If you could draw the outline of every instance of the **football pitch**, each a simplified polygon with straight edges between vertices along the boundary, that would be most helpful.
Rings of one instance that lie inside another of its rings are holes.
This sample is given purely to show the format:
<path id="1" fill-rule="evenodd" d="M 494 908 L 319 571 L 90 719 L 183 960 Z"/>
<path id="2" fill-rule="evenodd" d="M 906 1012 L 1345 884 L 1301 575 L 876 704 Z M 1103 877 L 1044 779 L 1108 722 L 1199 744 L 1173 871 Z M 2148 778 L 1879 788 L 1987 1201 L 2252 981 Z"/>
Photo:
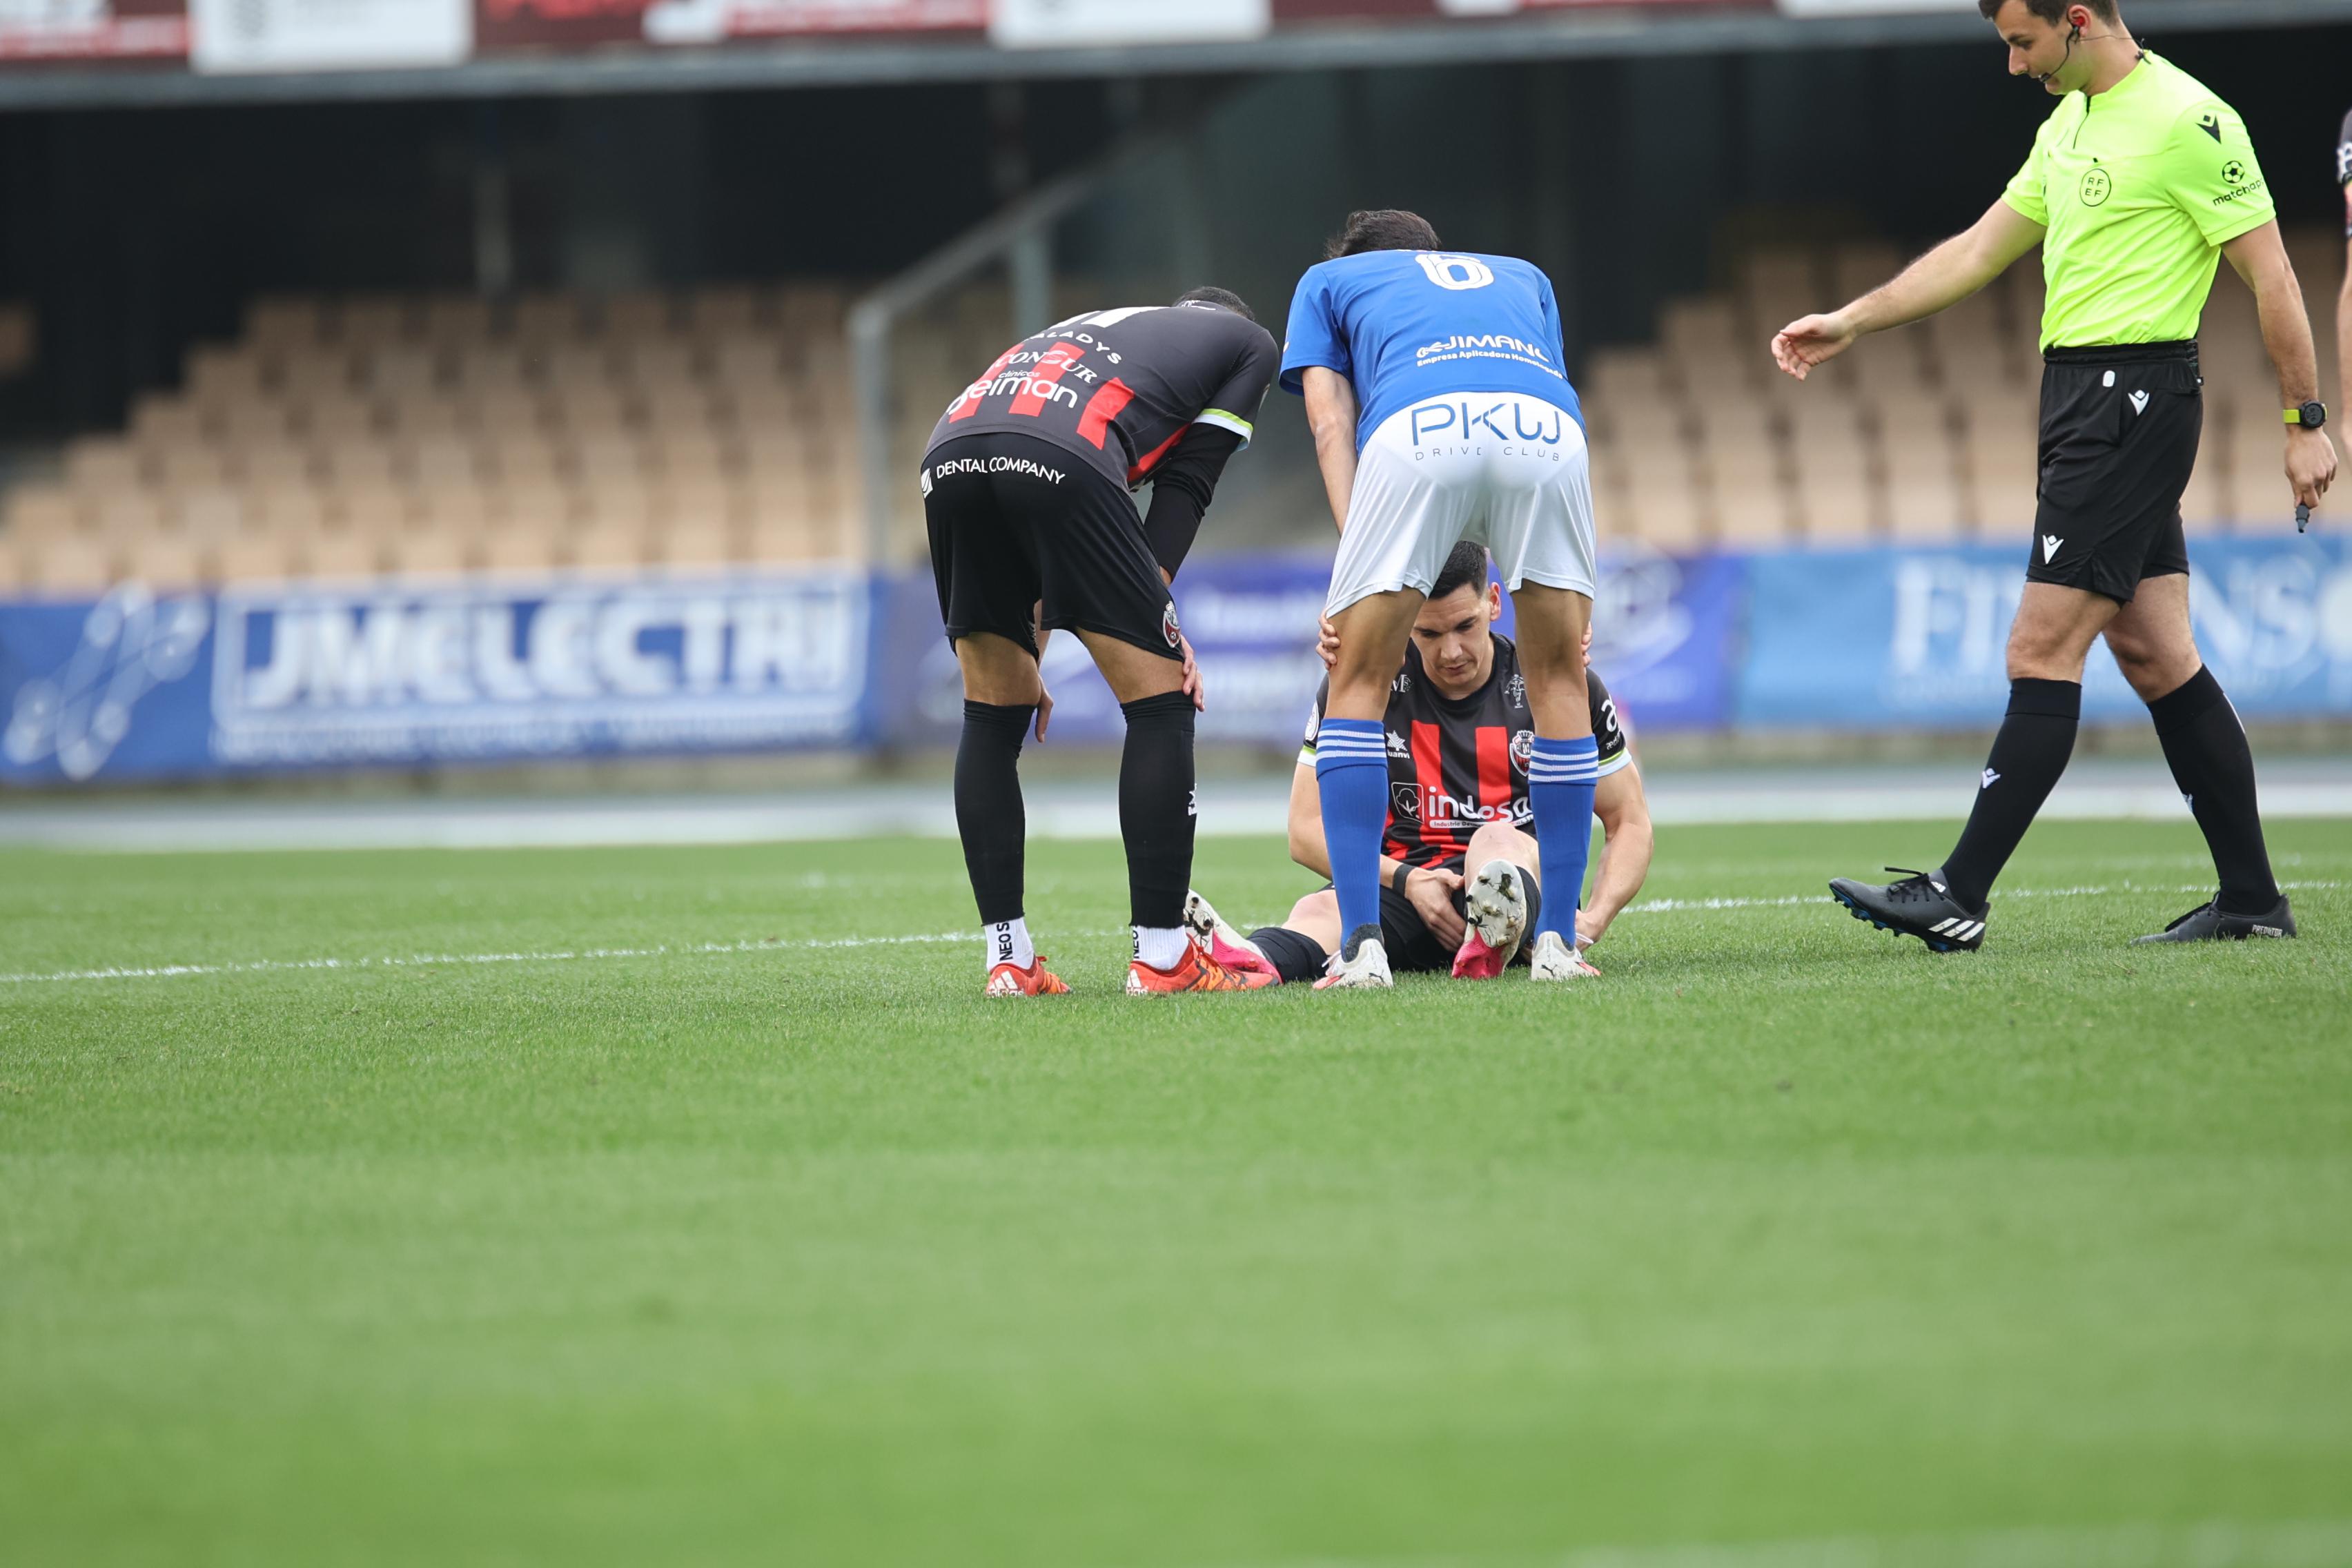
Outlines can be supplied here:
<path id="1" fill-rule="evenodd" d="M 1405 979 L 1394 993 L 1123 998 L 1124 874 L 1116 843 L 1034 846 L 1029 914 L 1075 997 L 984 1003 L 971 901 L 953 842 L 888 840 L 759 847 L 142 857 L 0 852 L 0 1558 L 20 1564 L 701 1563 L 1659 1568 L 2340 1564 L 2352 1561 L 2352 820 L 2303 820 L 2272 835 L 2303 940 L 2183 951 L 2124 945 L 2199 901 L 2210 868 L 2189 824 L 2046 823 L 2008 873 L 1982 955 L 1939 958 L 1852 921 L 1825 898 L 1825 877 L 1933 861 L 1949 825 L 1666 828 L 1650 886 L 1597 952 L 1604 980 L 1560 988 Z M 1207 839 L 1196 879 L 1234 919 L 1275 919 L 1308 883 L 1271 839 Z"/>

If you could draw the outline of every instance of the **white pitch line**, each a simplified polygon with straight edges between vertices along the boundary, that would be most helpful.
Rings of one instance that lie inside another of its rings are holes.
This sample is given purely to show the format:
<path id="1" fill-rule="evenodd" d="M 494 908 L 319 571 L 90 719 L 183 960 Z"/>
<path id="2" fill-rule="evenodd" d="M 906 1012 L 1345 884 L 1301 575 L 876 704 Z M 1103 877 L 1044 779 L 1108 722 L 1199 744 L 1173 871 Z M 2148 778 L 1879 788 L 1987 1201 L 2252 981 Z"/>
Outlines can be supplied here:
<path id="1" fill-rule="evenodd" d="M 1791 907 L 1832 902 L 1827 894 L 1766 898 L 1654 899 L 1630 905 L 1623 913 L 1678 912 Z M 2135 883 L 2127 880 L 2112 886 L 2080 886 L 2053 889 L 2001 889 L 2000 899 L 2096 896 L 2122 893 L 2211 893 L 2211 883 L 2162 885 Z M 2282 891 L 2336 889 L 2345 884 L 2336 880 L 2280 881 Z"/>
<path id="2" fill-rule="evenodd" d="M 902 935 L 591 948 L 555 951 L 316 958 L 108 967 L 40 973 L 0 973 L 0 985 L 167 978 L 310 971 L 356 971 L 536 963 L 562 963 L 668 956 L 733 954 L 941 943 L 977 940 L 975 930 Z M 1776 897 L 1648 900 L 1627 907 L 1626 914 L 1714 911 L 1827 905 L 1832 901 L 1824 894 Z M 2210 893 L 2210 884 L 2151 885 L 2125 882 L 2115 885 L 2003 889 L 2002 899 L 2101 896 L 2116 893 Z M 2285 891 L 2338 889 L 2344 882 L 2326 879 L 2282 881 L 2279 885 Z M 1124 934 L 1122 931 L 1071 931 L 1061 934 L 1075 940 Z"/>
<path id="3" fill-rule="evenodd" d="M 976 931 L 775 942 L 755 941 L 627 948 L 600 948 L 541 952 L 247 961 L 0 974 L 0 984 L 157 978 L 322 970 L 348 971 L 548 962 L 572 962 L 642 957 L 819 950 L 978 940 Z"/>

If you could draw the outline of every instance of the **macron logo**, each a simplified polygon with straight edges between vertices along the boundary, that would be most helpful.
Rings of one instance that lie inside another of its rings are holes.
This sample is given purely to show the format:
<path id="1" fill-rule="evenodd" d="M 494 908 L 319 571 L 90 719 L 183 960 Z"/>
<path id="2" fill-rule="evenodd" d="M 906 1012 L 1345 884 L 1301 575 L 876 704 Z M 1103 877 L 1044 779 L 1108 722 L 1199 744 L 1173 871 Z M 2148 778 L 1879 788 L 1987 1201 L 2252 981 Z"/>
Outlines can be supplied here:
<path id="1" fill-rule="evenodd" d="M 2063 544 L 2063 539 L 2057 536 L 2044 535 L 2042 540 L 2045 564 L 2050 563 Z"/>
<path id="2" fill-rule="evenodd" d="M 1989 788 L 1999 780 L 2001 775 L 1989 767 L 1982 772 L 1982 787 Z"/>
<path id="3" fill-rule="evenodd" d="M 2149 395 L 2144 391 L 2137 391 L 2128 395 L 2128 399 L 2134 407 L 2136 415 L 2143 414 L 2149 400 Z"/>

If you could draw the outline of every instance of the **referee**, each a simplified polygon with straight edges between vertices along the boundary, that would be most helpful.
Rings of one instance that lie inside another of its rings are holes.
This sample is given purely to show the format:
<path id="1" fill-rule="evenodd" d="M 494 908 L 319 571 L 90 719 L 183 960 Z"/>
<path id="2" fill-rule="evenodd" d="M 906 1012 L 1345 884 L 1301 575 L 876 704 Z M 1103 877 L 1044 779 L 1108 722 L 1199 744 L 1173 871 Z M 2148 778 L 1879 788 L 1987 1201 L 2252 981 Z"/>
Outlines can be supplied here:
<path id="1" fill-rule="evenodd" d="M 2135 42 L 2111 0 L 1979 0 L 2008 46 L 2011 75 L 2030 77 L 2060 100 L 2003 195 L 1972 228 L 1931 250 L 1890 283 L 1836 311 L 1790 322 L 1771 345 L 1780 368 L 1799 379 L 1866 334 L 1917 320 L 1959 302 L 2040 244 L 2047 282 L 2037 511 L 2024 590 L 2007 647 L 2011 696 L 1966 829 L 1942 868 L 1882 886 L 1837 879 L 1830 888 L 1857 919 L 1922 939 L 1937 951 L 1976 950 L 1983 941 L 1992 885 L 2065 767 L 2076 737 L 2085 654 L 2099 636 L 2149 710 L 2172 773 L 2207 840 L 2220 877 L 2217 897 L 2143 942 L 2293 936 L 2294 917 L 2272 874 L 2261 825 L 2252 758 L 2242 726 L 2193 642 L 2180 500 L 2196 459 L 2203 413 L 2195 331 L 2223 255 L 2255 294 L 2264 344 L 2281 379 L 2285 475 L 2294 503 L 2316 506 L 2337 470 L 2317 383 L 2312 332 L 2242 119 L 2200 83 Z"/>
<path id="2" fill-rule="evenodd" d="M 2344 385 L 2338 390 L 2346 406 L 2352 406 L 2352 111 L 2347 111 L 2340 132 L 2336 157 L 2336 180 L 2344 191 L 2346 205 L 2347 268 L 2337 310 L 2338 369 Z"/>

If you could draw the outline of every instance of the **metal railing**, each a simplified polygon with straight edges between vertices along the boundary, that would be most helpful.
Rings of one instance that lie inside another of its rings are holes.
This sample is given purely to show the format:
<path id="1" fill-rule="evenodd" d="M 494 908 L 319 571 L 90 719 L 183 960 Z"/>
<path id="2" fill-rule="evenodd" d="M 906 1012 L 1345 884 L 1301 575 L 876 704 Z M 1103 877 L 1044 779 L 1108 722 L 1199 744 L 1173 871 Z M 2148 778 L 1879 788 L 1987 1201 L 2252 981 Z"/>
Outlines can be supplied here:
<path id="1" fill-rule="evenodd" d="M 847 318 L 867 552 L 877 563 L 892 558 L 898 499 L 914 493 L 914 476 L 898 471 L 892 446 L 900 416 L 892 354 L 893 334 L 898 320 L 921 308 L 984 268 L 1002 260 L 1010 273 L 1013 310 L 1009 342 L 1052 324 L 1053 233 L 1055 224 L 1100 194 L 1112 180 L 1158 154 L 1184 150 L 1199 121 L 1196 115 L 1181 124 L 1131 135 L 1098 158 L 1045 183 L 856 300 Z"/>

